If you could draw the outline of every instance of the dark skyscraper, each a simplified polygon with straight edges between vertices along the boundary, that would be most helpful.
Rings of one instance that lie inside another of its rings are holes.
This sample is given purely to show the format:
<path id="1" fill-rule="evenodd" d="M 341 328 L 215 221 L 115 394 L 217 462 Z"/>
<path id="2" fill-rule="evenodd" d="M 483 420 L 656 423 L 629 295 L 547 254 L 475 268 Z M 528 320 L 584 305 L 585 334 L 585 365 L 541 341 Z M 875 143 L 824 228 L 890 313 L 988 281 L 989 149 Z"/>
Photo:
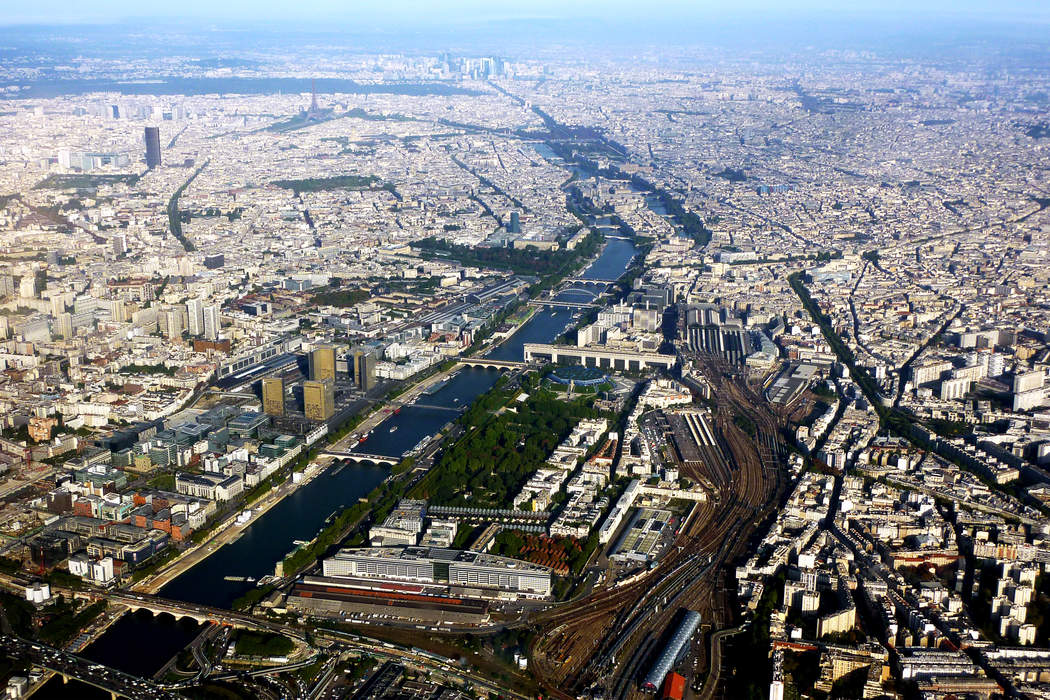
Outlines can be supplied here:
<path id="1" fill-rule="evenodd" d="M 146 161 L 148 169 L 153 169 L 161 164 L 161 151 L 159 127 L 153 127 L 147 126 L 145 129 Z"/>
<path id="2" fill-rule="evenodd" d="M 374 356 L 370 354 L 359 351 L 354 354 L 354 379 L 359 390 L 364 391 L 370 391 L 375 385 L 375 367 L 376 361 Z"/>

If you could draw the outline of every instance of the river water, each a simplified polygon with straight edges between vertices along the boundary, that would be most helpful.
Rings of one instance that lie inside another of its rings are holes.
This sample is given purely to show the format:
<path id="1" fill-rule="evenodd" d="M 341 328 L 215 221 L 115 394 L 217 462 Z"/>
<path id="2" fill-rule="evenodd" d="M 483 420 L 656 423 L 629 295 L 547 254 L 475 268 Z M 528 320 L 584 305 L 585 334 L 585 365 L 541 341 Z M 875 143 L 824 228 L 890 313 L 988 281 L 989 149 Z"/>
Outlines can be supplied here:
<path id="1" fill-rule="evenodd" d="M 389 468 L 364 464 L 332 468 L 281 501 L 253 523 L 238 540 L 223 547 L 160 589 L 159 596 L 218 607 L 229 607 L 235 599 L 255 587 L 252 581 L 226 579 L 258 578 L 273 573 L 274 564 L 295 548 L 297 540 L 309 541 L 324 527 L 327 517 L 363 498 L 386 478 Z M 500 375 L 495 369 L 463 368 L 445 383 L 379 424 L 353 451 L 397 458 L 456 418 L 461 410 L 493 385 Z M 169 618 L 125 616 L 84 653 L 108 664 L 111 644 L 136 645 L 135 658 L 111 664 L 133 673 L 151 675 L 196 635 L 175 634 L 168 628 L 176 623 Z M 522 361 L 524 343 L 549 343 L 576 322 L 578 311 L 572 309 L 544 308 L 539 310 L 515 333 L 487 356 L 493 359 Z M 627 240 L 610 239 L 599 258 L 579 276 L 583 279 L 611 280 L 622 275 L 637 251 Z M 560 293 L 558 301 L 589 301 L 598 287 L 583 284 Z M 175 651 L 134 642 L 158 636 L 171 637 Z"/>
<path id="2" fill-rule="evenodd" d="M 134 613 L 126 613 L 106 630 L 99 638 L 80 654 L 90 660 L 148 679 L 202 632 L 202 626 L 187 617 L 177 621 L 170 615 L 155 616 L 147 611 L 141 610 Z M 32 696 L 44 700 L 66 700 L 73 698 L 88 700 L 109 700 L 109 693 L 73 680 L 65 685 L 57 675 Z"/>

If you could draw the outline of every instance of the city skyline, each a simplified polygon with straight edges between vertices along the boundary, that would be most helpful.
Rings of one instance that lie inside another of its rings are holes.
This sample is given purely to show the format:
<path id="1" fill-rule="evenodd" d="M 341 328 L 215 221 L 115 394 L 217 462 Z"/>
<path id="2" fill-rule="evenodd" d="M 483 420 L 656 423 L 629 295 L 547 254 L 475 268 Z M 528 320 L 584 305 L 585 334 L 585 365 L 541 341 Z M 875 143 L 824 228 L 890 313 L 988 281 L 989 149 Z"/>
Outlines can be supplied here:
<path id="1" fill-rule="evenodd" d="M 361 8 L 318 2 L 172 6 L 131 21 L 132 3 L 112 1 L 86 8 L 47 0 L 0 25 L 0 685 L 8 697 L 465 698 L 882 699 L 1041 698 L 1050 693 L 1050 64 L 1045 9 L 1031 3 L 734 3 L 395 2 Z M 34 12 L 49 22 L 20 26 Z"/>

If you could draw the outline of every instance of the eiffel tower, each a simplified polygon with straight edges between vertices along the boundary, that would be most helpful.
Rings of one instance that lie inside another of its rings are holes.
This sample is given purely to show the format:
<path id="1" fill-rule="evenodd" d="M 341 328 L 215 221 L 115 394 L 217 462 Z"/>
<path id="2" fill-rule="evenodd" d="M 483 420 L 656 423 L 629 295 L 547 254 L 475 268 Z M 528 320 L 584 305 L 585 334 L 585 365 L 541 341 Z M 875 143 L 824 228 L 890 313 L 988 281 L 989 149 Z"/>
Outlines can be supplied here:
<path id="1" fill-rule="evenodd" d="M 321 118 L 321 111 L 318 102 L 316 88 L 316 79 L 312 79 L 312 94 L 311 105 L 307 113 L 307 119 L 313 120 Z"/>

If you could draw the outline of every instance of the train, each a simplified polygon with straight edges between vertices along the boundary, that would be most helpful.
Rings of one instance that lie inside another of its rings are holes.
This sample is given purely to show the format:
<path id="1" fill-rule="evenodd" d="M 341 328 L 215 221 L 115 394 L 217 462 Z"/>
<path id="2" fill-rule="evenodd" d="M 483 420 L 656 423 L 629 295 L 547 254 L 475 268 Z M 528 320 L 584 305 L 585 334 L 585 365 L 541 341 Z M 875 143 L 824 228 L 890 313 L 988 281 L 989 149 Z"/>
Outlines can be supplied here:
<path id="1" fill-rule="evenodd" d="M 676 629 L 642 683 L 641 690 L 656 693 L 667 680 L 673 667 L 677 664 L 688 649 L 694 634 L 701 624 L 701 615 L 695 611 L 687 610 L 681 619 Z"/>

